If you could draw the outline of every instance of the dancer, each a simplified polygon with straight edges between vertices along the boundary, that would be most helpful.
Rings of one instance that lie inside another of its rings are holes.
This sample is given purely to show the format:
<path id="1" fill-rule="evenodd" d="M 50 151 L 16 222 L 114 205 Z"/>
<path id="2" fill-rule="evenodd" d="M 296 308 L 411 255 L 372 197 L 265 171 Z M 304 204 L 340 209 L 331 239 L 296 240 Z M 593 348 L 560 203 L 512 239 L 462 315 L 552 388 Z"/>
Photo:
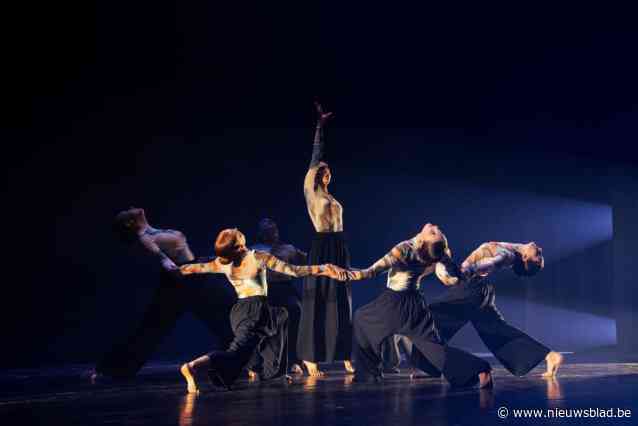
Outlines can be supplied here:
<path id="1" fill-rule="evenodd" d="M 489 242 L 481 245 L 461 264 L 460 271 L 461 282 L 452 286 L 441 296 L 432 303 L 430 307 L 441 336 L 446 343 L 467 323 L 471 322 L 484 343 L 500 362 L 514 375 L 523 376 L 545 359 L 548 368 L 542 377 L 555 377 L 564 357 L 559 353 L 551 350 L 526 334 L 507 323 L 495 304 L 495 286 L 487 281 L 487 276 L 498 270 L 511 268 L 517 276 L 533 276 L 545 267 L 541 248 L 533 242 L 525 244 L 517 244 L 501 242 Z M 437 275 L 443 272 L 444 268 L 437 268 Z M 438 277 L 444 282 L 447 277 Z"/>
<path id="2" fill-rule="evenodd" d="M 407 337 L 399 335 L 393 335 L 384 340 L 381 347 L 381 355 L 383 367 L 383 374 L 399 374 L 400 372 L 399 367 L 401 363 L 401 351 L 409 359 L 412 353 L 412 342 Z"/>
<path id="3" fill-rule="evenodd" d="M 268 288 L 268 301 L 271 306 L 284 307 L 288 313 L 288 361 L 290 365 L 290 372 L 296 374 L 303 374 L 300 360 L 297 355 L 297 339 L 302 308 L 301 299 L 295 287 L 294 280 L 288 275 L 268 270 L 267 279 L 268 283 L 277 283 Z M 269 253 L 287 263 L 300 265 L 307 264 L 307 254 L 292 245 L 281 242 L 278 225 L 271 219 L 265 217 L 259 223 L 258 239 L 259 243 L 251 247 L 252 249 Z"/>
<path id="4" fill-rule="evenodd" d="M 233 286 L 239 299 L 232 309 L 230 319 L 235 337 L 226 351 L 213 351 L 190 362 L 183 365 L 180 370 L 187 382 L 189 393 L 198 392 L 197 376 L 202 371 L 207 371 L 215 384 L 229 389 L 244 368 L 254 371 L 263 380 L 284 376 L 287 369 L 287 325 L 288 315 L 284 308 L 271 307 L 267 300 L 268 287 L 267 269 L 295 277 L 314 275 L 330 276 L 334 279 L 346 279 L 346 271 L 331 265 L 296 266 L 288 264 L 265 252 L 247 249 L 244 235 L 237 229 L 227 229 L 220 232 L 215 243 L 215 252 L 218 257 L 206 263 L 184 265 L 180 269 L 182 274 L 223 273 Z"/>
<path id="5" fill-rule="evenodd" d="M 492 387 L 491 367 L 487 362 L 464 351 L 444 345 L 440 339 L 431 314 L 419 289 L 422 279 L 433 272 L 437 262 L 448 262 L 451 256 L 445 236 L 437 226 L 428 223 L 423 227 L 421 232 L 411 239 L 398 244 L 387 254 L 367 269 L 348 271 L 348 278 L 352 280 L 368 279 L 388 269 L 387 289 L 372 302 L 358 309 L 354 318 L 355 352 L 358 365 L 354 380 L 365 382 L 382 380 L 381 344 L 389 337 L 397 333 L 410 338 L 414 345 L 413 352 L 418 352 L 429 362 L 428 366 L 417 364 L 415 367 L 430 371 L 430 363 L 454 386 L 469 386 L 478 382 L 481 388 Z M 452 277 L 447 276 L 448 281 L 452 282 Z"/>
<path id="6" fill-rule="evenodd" d="M 325 373 L 318 368 L 317 362 L 332 362 L 336 360 L 343 360 L 347 372 L 355 373 L 351 363 L 352 339 L 352 298 L 350 283 L 341 284 L 328 277 L 307 277 L 304 282 L 301 323 L 297 351 L 310 376 L 319 376 Z M 312 243 L 308 262 L 316 264 L 328 263 L 346 268 L 350 266 L 350 256 L 343 232 L 343 207 L 329 192 L 328 187 L 331 181 L 331 171 L 327 164 L 322 161 L 324 152 L 323 129 L 333 113 L 324 113 L 321 103 L 315 102 L 318 118 L 314 139 L 312 158 L 304 182 L 304 194 L 309 215 L 316 231 Z"/>
<path id="7" fill-rule="evenodd" d="M 185 236 L 179 231 L 154 228 L 148 223 L 144 209 L 132 207 L 116 216 L 114 226 L 116 231 L 125 242 L 141 244 L 145 251 L 156 257 L 161 262 L 160 283 L 140 323 L 130 335 L 119 344 L 115 345 L 98 363 L 89 376 L 94 382 L 104 376 L 121 379 L 133 377 L 150 357 L 181 316 L 189 311 L 206 324 L 209 329 L 219 340 L 221 347 L 227 346 L 233 338 L 228 315 L 236 297 L 230 286 L 211 285 L 204 277 L 181 278 L 176 266 L 193 262 L 195 258 L 189 247 Z"/>

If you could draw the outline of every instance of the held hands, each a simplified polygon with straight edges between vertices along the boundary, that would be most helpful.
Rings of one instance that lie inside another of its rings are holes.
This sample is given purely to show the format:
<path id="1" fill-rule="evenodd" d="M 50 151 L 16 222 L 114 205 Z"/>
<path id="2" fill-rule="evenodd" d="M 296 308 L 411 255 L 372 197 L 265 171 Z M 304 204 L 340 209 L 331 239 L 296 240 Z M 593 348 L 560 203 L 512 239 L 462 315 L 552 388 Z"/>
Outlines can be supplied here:
<path id="1" fill-rule="evenodd" d="M 165 258 L 166 259 L 162 259 L 161 264 L 163 268 L 167 271 L 176 271 L 180 269 L 177 266 L 171 259 Z"/>
<path id="2" fill-rule="evenodd" d="M 330 119 L 334 117 L 334 114 L 331 112 L 324 112 L 323 108 L 321 104 L 318 99 L 315 99 L 314 103 L 317 113 L 318 117 L 318 121 L 317 126 L 319 127 L 323 127 Z"/>
<path id="3" fill-rule="evenodd" d="M 364 277 L 362 277 L 362 272 L 359 270 L 348 270 L 347 272 L 348 280 L 360 280 Z"/>
<path id="4" fill-rule="evenodd" d="M 346 281 L 348 278 L 347 271 L 344 269 L 338 266 L 330 264 L 325 265 L 325 271 L 320 275 L 325 275 L 335 280 L 342 281 Z"/>

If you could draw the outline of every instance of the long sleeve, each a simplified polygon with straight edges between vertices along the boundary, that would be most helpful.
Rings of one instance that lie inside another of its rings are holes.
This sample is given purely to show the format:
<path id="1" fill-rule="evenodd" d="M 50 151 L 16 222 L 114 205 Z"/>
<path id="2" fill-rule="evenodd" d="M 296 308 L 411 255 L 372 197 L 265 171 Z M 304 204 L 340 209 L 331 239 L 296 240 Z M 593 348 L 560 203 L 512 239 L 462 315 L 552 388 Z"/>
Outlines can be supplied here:
<path id="1" fill-rule="evenodd" d="M 318 165 L 323 160 L 324 150 L 323 128 L 321 126 L 317 126 L 315 130 L 315 134 L 313 144 L 313 148 L 311 160 L 309 167 L 309 169 L 319 166 Z"/>
<path id="2" fill-rule="evenodd" d="M 204 263 L 197 263 L 184 265 L 180 267 L 181 273 L 185 275 L 194 274 L 220 273 L 222 273 L 219 263 L 217 259 L 213 259 L 212 261 Z"/>
<path id="3" fill-rule="evenodd" d="M 317 126 L 314 139 L 311 161 L 304 180 L 304 194 L 307 200 L 311 199 L 315 193 L 315 184 L 316 176 L 324 154 L 323 131 L 321 127 Z"/>
<path id="4" fill-rule="evenodd" d="M 366 269 L 356 271 L 354 270 L 348 271 L 348 275 L 349 279 L 354 281 L 368 279 L 388 270 L 395 265 L 404 259 L 404 251 L 400 244 L 396 246 L 389 252 Z"/>
<path id="5" fill-rule="evenodd" d="M 503 246 L 499 244 L 494 254 L 487 256 L 479 257 L 473 254 L 467 260 L 463 262 L 462 269 L 463 273 L 470 276 L 477 274 L 478 275 L 485 276 L 501 268 L 511 265 L 516 255 L 516 251 L 514 249 L 514 245 L 510 246 Z M 485 249 L 482 253 L 486 253 Z"/>
<path id="6" fill-rule="evenodd" d="M 280 259 L 268 253 L 264 252 L 256 251 L 255 256 L 260 262 L 262 266 L 272 271 L 295 277 L 304 277 L 310 275 L 317 275 L 323 271 L 323 267 L 316 265 L 306 266 L 292 265 L 283 261 Z"/>

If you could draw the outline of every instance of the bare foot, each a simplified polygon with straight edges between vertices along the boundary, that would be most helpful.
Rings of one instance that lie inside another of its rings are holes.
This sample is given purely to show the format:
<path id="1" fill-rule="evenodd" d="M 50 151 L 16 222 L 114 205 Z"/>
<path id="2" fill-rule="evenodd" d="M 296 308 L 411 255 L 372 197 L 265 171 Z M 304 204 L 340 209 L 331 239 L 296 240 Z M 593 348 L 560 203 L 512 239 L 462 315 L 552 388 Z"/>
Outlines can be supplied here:
<path id="1" fill-rule="evenodd" d="M 315 363 L 307 361 L 303 361 L 304 364 L 308 372 L 309 376 L 314 377 L 316 377 L 325 376 L 325 372 L 322 371 L 318 369 L 318 367 L 317 363 Z"/>
<path id="2" fill-rule="evenodd" d="M 248 380 L 251 382 L 255 381 L 259 378 L 258 377 L 257 373 L 251 370 L 248 370 Z"/>
<path id="3" fill-rule="evenodd" d="M 556 377 L 558 369 L 563 362 L 563 357 L 559 352 L 551 351 L 546 357 L 547 368 L 546 372 L 541 375 L 545 378 Z"/>
<path id="4" fill-rule="evenodd" d="M 187 389 L 188 393 L 198 393 L 199 391 L 197 384 L 195 380 L 194 375 L 187 363 L 181 366 L 180 371 L 183 376 L 187 382 Z"/>
<path id="5" fill-rule="evenodd" d="M 480 373 L 479 374 L 479 388 L 481 389 L 492 388 L 493 386 L 493 381 L 492 377 L 491 372 L 482 372 Z"/>
<path id="6" fill-rule="evenodd" d="M 350 360 L 344 360 L 344 366 L 347 374 L 354 374 L 355 372 L 355 370 Z"/>
<path id="7" fill-rule="evenodd" d="M 301 366 L 299 364 L 295 363 L 290 368 L 290 373 L 297 375 L 303 375 L 303 370 Z"/>

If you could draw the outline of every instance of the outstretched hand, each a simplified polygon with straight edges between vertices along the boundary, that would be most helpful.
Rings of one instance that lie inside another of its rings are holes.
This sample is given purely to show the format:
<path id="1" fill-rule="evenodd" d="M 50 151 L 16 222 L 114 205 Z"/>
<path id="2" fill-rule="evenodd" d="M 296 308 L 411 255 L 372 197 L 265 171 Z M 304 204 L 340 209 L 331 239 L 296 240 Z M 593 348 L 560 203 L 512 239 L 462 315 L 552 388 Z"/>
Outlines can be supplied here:
<path id="1" fill-rule="evenodd" d="M 317 98 L 316 100 L 315 98 L 314 104 L 317 112 L 318 118 L 318 126 L 324 126 L 330 119 L 334 117 L 334 114 L 331 112 L 324 112 L 323 107 Z"/>
<path id="2" fill-rule="evenodd" d="M 326 267 L 325 275 L 335 280 L 341 281 L 345 281 L 348 279 L 346 270 L 338 266 L 330 264 L 327 264 Z"/>
<path id="3" fill-rule="evenodd" d="M 362 279 L 362 275 L 360 270 L 350 270 L 346 271 L 348 279 L 349 280 L 358 280 Z"/>
<path id="4" fill-rule="evenodd" d="M 178 266 L 170 259 L 166 258 L 161 261 L 161 263 L 162 267 L 167 271 L 175 271 L 179 270 Z"/>

